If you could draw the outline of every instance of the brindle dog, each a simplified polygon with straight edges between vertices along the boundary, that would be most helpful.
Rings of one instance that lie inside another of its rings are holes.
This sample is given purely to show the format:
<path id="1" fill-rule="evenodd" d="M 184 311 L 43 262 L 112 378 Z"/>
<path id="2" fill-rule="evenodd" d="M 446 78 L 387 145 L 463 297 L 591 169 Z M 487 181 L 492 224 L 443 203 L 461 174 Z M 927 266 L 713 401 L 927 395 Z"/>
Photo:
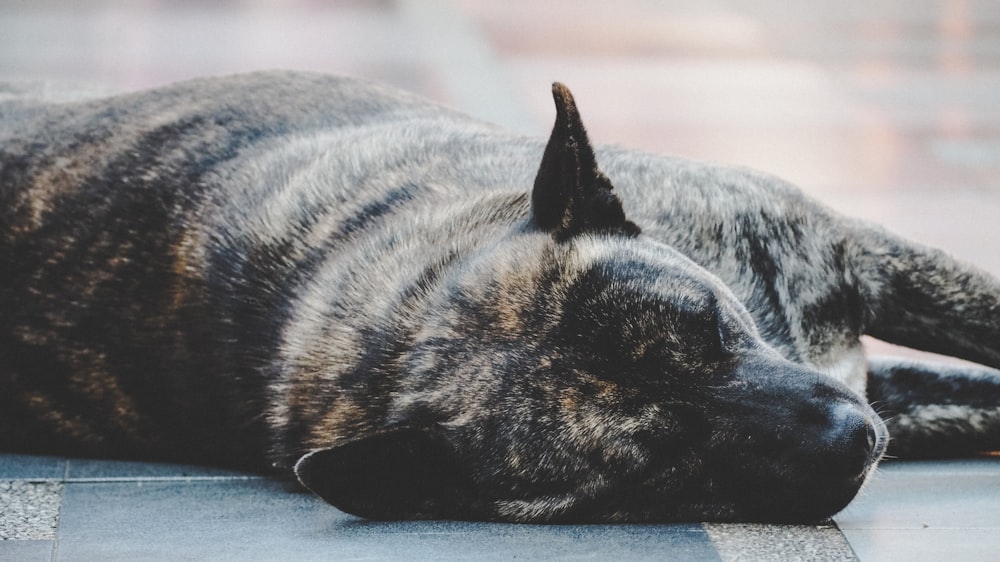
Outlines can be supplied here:
<path id="1" fill-rule="evenodd" d="M 80 103 L 52 104 L 9 98 L 0 108 L 0 446 L 7 450 L 208 463 L 296 474 L 304 485 L 345 511 L 372 518 L 463 518 L 527 522 L 692 520 L 811 521 L 836 513 L 856 495 L 887 447 L 886 418 L 897 455 L 953 455 L 1000 447 L 1000 375 L 994 370 L 865 361 L 858 338 L 863 334 L 1000 368 L 1000 282 L 980 270 L 859 221 L 843 218 L 768 175 L 613 148 L 592 149 L 568 89 L 554 86 L 557 116 L 549 141 L 518 136 L 406 94 L 358 80 L 293 73 L 266 73 L 183 83 L 158 90 Z"/>

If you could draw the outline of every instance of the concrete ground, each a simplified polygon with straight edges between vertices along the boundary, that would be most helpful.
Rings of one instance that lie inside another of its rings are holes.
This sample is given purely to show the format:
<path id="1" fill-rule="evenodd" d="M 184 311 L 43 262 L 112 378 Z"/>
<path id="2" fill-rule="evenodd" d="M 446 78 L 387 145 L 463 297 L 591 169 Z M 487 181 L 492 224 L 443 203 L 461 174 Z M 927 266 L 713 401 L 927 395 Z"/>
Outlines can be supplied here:
<path id="1" fill-rule="evenodd" d="M 759 0 L 504 0 L 184 1 L 0 0 L 0 80 L 41 80 L 89 89 L 135 89 L 195 76 L 280 67 L 353 74 L 387 81 L 523 132 L 544 134 L 552 118 L 549 82 L 560 79 L 573 89 L 593 139 L 695 158 L 740 163 L 781 175 L 843 212 L 871 219 L 1000 274 L 1000 75 L 1000 4 L 992 0 L 870 0 L 866 2 Z M 887 463 L 858 499 L 829 524 L 813 527 L 719 525 L 535 526 L 462 523 L 373 523 L 344 515 L 306 494 L 288 492 L 280 482 L 207 468 L 0 455 L 0 560 L 433 559 L 991 560 L 1000 549 L 1000 459 L 989 457 L 951 461 Z M 869 341 L 872 351 L 907 352 Z"/>

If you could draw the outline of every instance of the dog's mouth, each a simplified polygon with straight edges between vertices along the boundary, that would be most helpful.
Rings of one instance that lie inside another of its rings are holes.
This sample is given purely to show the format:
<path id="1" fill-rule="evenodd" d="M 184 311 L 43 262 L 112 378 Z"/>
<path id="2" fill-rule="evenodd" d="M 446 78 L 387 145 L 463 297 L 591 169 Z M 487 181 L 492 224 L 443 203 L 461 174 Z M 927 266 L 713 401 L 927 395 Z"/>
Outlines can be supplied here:
<path id="1" fill-rule="evenodd" d="M 841 401 L 831 407 L 827 420 L 818 427 L 806 428 L 798 439 L 792 435 L 776 436 L 776 442 L 738 453 L 733 463 L 723 463 L 722 476 L 736 500 L 734 518 L 765 522 L 804 523 L 817 521 L 832 516 L 847 506 L 871 477 L 887 446 L 888 434 L 884 423 L 869 407 Z M 726 464 L 737 467 L 735 471 L 725 469 Z"/>
<path id="2" fill-rule="evenodd" d="M 847 506 L 870 478 L 885 451 L 888 438 L 885 424 L 866 406 L 850 400 L 832 403 L 824 421 L 790 432 L 776 424 L 756 431 L 752 428 L 724 439 L 715 439 L 703 447 L 693 446 L 679 457 L 673 456 L 662 465 L 647 473 L 645 479 L 614 487 L 592 502 L 583 501 L 549 521 L 594 522 L 700 521 L 809 524 L 827 519 Z"/>
<path id="3" fill-rule="evenodd" d="M 777 501 L 786 503 L 786 508 L 768 511 L 760 514 L 763 519 L 784 522 L 805 522 L 816 521 L 832 516 L 846 507 L 857 495 L 872 476 L 886 449 L 888 435 L 885 425 L 876 414 L 865 418 L 858 427 L 843 429 L 837 438 L 844 441 L 831 444 L 828 450 L 807 450 L 806 457 L 800 465 L 791 467 L 790 484 L 784 491 L 776 496 Z"/>
<path id="4" fill-rule="evenodd" d="M 876 417 L 869 421 L 812 440 L 797 447 L 769 444 L 745 447 L 731 445 L 723 450 L 715 450 L 704 456 L 700 474 L 693 475 L 682 498 L 670 498 L 660 506 L 665 520 L 809 524 L 825 520 L 845 508 L 869 480 L 886 448 L 887 432 L 881 420 Z"/>
<path id="5" fill-rule="evenodd" d="M 807 523 L 828 518 L 848 505 L 870 478 L 887 447 L 888 433 L 885 424 L 871 408 L 850 390 L 818 373 L 783 363 L 776 365 L 769 359 L 755 359 L 743 365 L 738 376 L 750 380 L 777 367 L 784 369 L 781 384 L 761 384 L 722 399 L 721 412 L 712 424 L 718 429 L 704 450 L 703 480 L 706 493 L 715 500 L 718 511 L 702 514 L 706 519 L 762 522 Z"/>

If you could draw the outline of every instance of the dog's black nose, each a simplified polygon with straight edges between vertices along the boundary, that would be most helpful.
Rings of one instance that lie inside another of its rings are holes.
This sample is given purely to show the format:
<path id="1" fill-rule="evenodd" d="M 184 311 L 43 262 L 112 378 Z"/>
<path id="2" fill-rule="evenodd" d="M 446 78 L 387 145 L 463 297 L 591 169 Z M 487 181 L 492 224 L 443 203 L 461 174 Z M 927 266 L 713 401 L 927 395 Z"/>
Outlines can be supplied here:
<path id="1" fill-rule="evenodd" d="M 884 449 L 884 427 L 878 418 L 873 418 L 869 413 L 850 403 L 844 402 L 834 406 L 830 418 L 830 424 L 825 436 L 824 446 L 828 448 L 829 457 L 836 460 L 827 467 L 831 472 L 836 472 L 844 476 L 857 476 L 865 474 L 871 465 L 878 460 Z"/>

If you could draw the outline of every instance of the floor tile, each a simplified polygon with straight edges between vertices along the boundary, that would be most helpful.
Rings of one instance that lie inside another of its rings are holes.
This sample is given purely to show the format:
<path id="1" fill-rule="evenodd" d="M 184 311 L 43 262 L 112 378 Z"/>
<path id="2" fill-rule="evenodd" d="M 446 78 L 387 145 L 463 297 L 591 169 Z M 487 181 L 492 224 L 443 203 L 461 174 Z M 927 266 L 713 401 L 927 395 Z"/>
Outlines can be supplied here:
<path id="1" fill-rule="evenodd" d="M 949 461 L 919 461 L 886 463 L 870 484 L 850 506 L 834 518 L 861 560 L 990 560 L 1000 549 L 1000 458 L 984 458 Z"/>
<path id="2" fill-rule="evenodd" d="M 385 523 L 354 521 L 330 529 L 334 536 L 351 543 L 350 551 L 343 552 L 348 556 L 362 556 L 366 554 L 378 559 L 461 560 L 603 560 L 607 559 L 648 560 L 678 559 L 683 560 L 719 560 L 718 555 L 699 525 L 665 525 L 655 526 L 633 525 L 542 526 L 451 522 Z"/>
<path id="3" fill-rule="evenodd" d="M 704 524 L 705 528 L 720 556 L 724 562 L 732 562 L 744 560 L 779 560 L 785 562 L 820 560 L 827 562 L 849 562 L 857 560 L 855 554 L 847 540 L 832 522 L 819 525 L 775 525 L 753 524 Z"/>
<path id="4" fill-rule="evenodd" d="M 947 461 L 923 461 L 889 462 L 880 468 L 870 484 L 851 505 L 836 517 L 837 525 L 844 531 L 859 529 L 930 529 L 953 528 L 980 529 L 997 529 L 997 546 L 1000 547 L 1000 459 L 984 458 Z"/>
<path id="5" fill-rule="evenodd" d="M 0 481 L 0 541 L 13 540 L 44 540 L 55 539 L 56 535 L 63 484 L 56 482 L 47 482 L 35 483 L 16 480 L 14 481 Z"/>
<path id="6" fill-rule="evenodd" d="M 978 529 L 941 529 L 911 530 L 877 529 L 845 531 L 845 535 L 859 558 L 863 562 L 940 562 L 948 560 L 967 562 L 985 562 L 996 561 L 999 548 L 996 530 Z"/>
<path id="7" fill-rule="evenodd" d="M 260 478 L 255 475 L 213 467 L 173 464 L 149 463 L 126 461 L 80 459 L 68 459 L 67 480 L 131 479 L 196 478 Z"/>
<path id="8" fill-rule="evenodd" d="M 159 482 L 115 483 L 79 483 L 67 485 L 60 525 L 59 560 L 135 559 L 152 560 L 203 559 L 223 560 L 330 559 L 430 560 L 469 559 L 538 559 L 557 560 L 623 558 L 632 559 L 661 559 L 670 556 L 693 560 L 717 560 L 711 544 L 699 525 L 659 526 L 542 526 L 447 522 L 369 522 L 343 514 L 310 495 L 286 492 L 278 482 L 266 481 L 197 482 L 186 484 Z"/>
<path id="9" fill-rule="evenodd" d="M 0 540 L 0 560 L 14 562 L 50 562 L 53 558 L 53 554 L 54 546 L 56 541 L 52 540 Z"/>
<path id="10" fill-rule="evenodd" d="M 61 457 L 9 454 L 0 454 L 0 480 L 26 479 L 31 480 L 62 480 L 66 470 L 66 459 Z"/>

